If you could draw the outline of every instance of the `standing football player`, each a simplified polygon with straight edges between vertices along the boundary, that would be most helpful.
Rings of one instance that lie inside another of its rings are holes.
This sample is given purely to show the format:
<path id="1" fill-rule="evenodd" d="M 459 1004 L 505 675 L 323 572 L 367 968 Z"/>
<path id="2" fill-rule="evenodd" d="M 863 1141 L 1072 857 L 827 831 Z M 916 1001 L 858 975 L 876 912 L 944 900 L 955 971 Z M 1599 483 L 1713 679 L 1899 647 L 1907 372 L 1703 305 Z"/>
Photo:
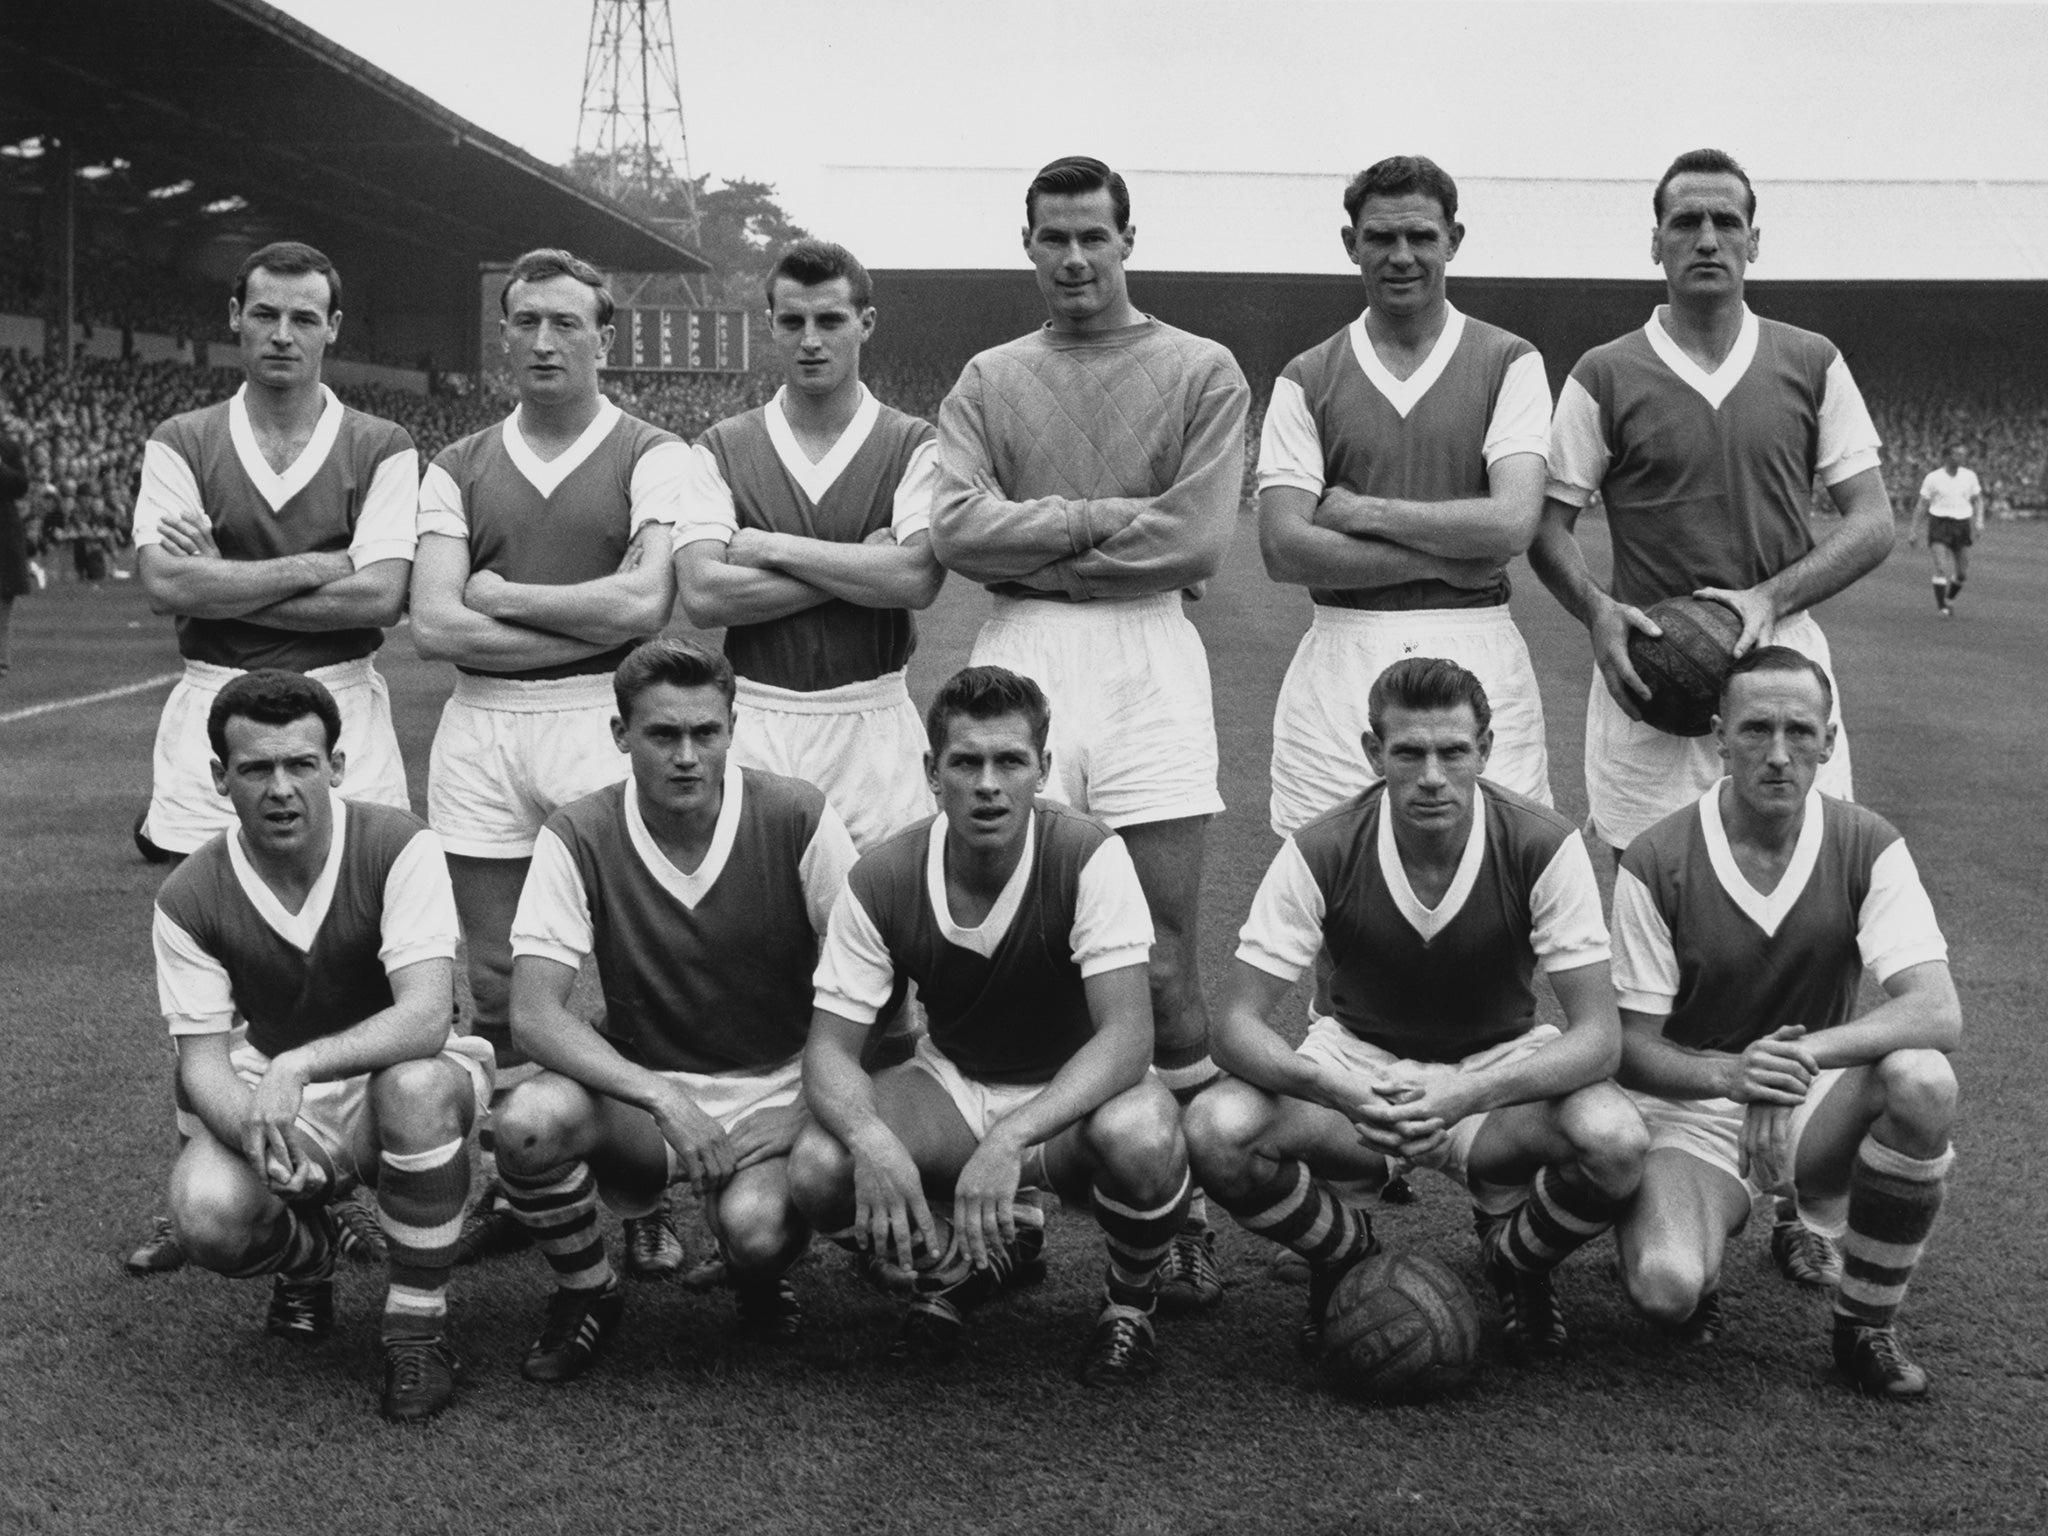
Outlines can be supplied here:
<path id="1" fill-rule="evenodd" d="M 1209 672 L 1201 638 L 1182 610 L 1221 565 L 1241 498 L 1248 385 L 1227 349 L 1138 312 L 1128 296 L 1125 267 L 1136 239 L 1125 180 L 1100 161 L 1076 155 L 1050 163 L 1028 185 L 1023 241 L 1050 318 L 1043 328 L 972 358 L 940 411 L 940 478 L 931 535 L 942 564 L 988 587 L 995 599 L 971 659 L 1031 676 L 1052 700 L 1054 793 L 1116 829 L 1127 846 L 1158 933 L 1150 969 L 1159 1073 L 1183 1104 L 1215 1077 L 1196 953 L 1205 823 L 1222 808 Z M 1222 1295 L 1212 1236 L 1198 1200 L 1170 1259 L 1160 1302 L 1169 1313 L 1211 1304 Z"/>
<path id="2" fill-rule="evenodd" d="M 403 612 L 416 539 L 418 454 L 403 427 L 345 406 L 320 380 L 325 350 L 339 337 L 342 278 L 326 255 L 300 242 L 278 242 L 252 252 L 237 273 L 227 311 L 247 379 L 231 398 L 159 424 L 145 448 L 133 525 L 139 577 L 156 611 L 174 615 L 184 672 L 162 710 L 153 751 L 151 801 L 135 830 L 138 844 L 153 859 L 185 856 L 234 823 L 236 814 L 210 774 L 206 722 L 213 699 L 226 683 L 247 669 L 282 668 L 315 676 L 336 697 L 342 720 L 341 748 L 352 765 L 343 793 L 350 799 L 410 809 L 410 797 L 384 682 L 371 659 Z M 126 1265 L 137 1276 L 177 1268 L 184 1257 L 162 1218 Z M 180 1135 L 190 1130 L 189 1106 L 180 1106 Z"/>
<path id="3" fill-rule="evenodd" d="M 1643 1125 L 1610 1078 L 1622 1046 L 1597 883 L 1581 836 L 1557 813 L 1483 779 L 1491 745 L 1489 699 L 1474 675 L 1446 659 L 1413 657 L 1388 666 L 1371 685 L 1364 750 L 1377 777 L 1371 788 L 1287 838 L 1255 895 L 1217 1021 L 1215 1050 L 1227 1077 L 1189 1107 L 1186 1133 L 1197 1176 L 1245 1228 L 1297 1252 L 1310 1266 L 1309 1308 L 1300 1337 L 1313 1350 L 1338 1281 L 1375 1247 L 1371 1221 L 1343 1196 L 1404 1166 L 1435 1167 L 1469 1189 L 1486 1272 L 1501 1306 L 1508 1347 L 1517 1361 L 1559 1353 L 1567 1338 L 1551 1275 L 1565 1257 L 1614 1223 L 1638 1185 L 1644 1151 Z M 1296 980 L 1324 953 L 1306 1039 L 1292 1048 L 1266 1021 Z M 1541 969 L 1564 1011 L 1565 1030 L 1534 1021 L 1533 977 Z"/>
<path id="4" fill-rule="evenodd" d="M 1623 1278 L 1633 1300 L 1653 1318 L 1700 1343 L 1724 1329 L 1719 1283 L 1725 1241 L 1747 1221 L 1754 1193 L 1766 1189 L 1794 1202 L 1801 1220 L 1841 1241 L 1844 1269 L 1833 1299 L 1832 1350 L 1837 1369 L 1862 1393 L 1893 1400 L 1925 1394 L 1927 1375 L 1904 1351 L 1893 1325 L 1947 1188 L 1958 1085 L 1947 1056 L 1960 1042 L 1960 1010 L 1937 920 L 1904 841 L 1881 817 L 1815 788 L 1835 738 L 1830 682 L 1815 660 L 1774 645 L 1739 659 L 1725 684 L 1713 737 L 1728 776 L 1635 841 L 1624 855 L 1614 891 L 1616 974 L 1625 1033 L 1623 1075 L 1650 1130 L 1650 1152 L 1637 1202 L 1619 1230 Z M 1886 1000 L 1857 1016 L 1858 985 L 1865 969 L 1882 986 Z"/>
<path id="5" fill-rule="evenodd" d="M 1547 805 L 1551 802 L 1542 703 L 1526 645 L 1509 612 L 1507 563 L 1528 548 L 1541 513 L 1551 401 L 1542 358 L 1528 342 L 1459 312 L 1446 297 L 1446 274 L 1464 236 L 1453 178 L 1427 158 L 1399 155 L 1355 175 L 1345 190 L 1342 244 L 1363 279 L 1368 305 L 1357 321 L 1289 363 L 1276 382 L 1263 425 L 1258 467 L 1261 548 L 1271 578 L 1309 588 L 1314 618 L 1290 665 L 1276 704 L 1271 768 L 1273 829 L 1284 837 L 1368 786 L 1374 773 L 1361 748 L 1370 683 L 1390 662 L 1415 654 L 1453 659 L 1478 676 L 1493 707 L 1490 777 L 1504 788 Z"/>
<path id="6" fill-rule="evenodd" d="M 1916 548 L 1924 534 L 1932 561 L 1934 597 L 1941 616 L 1952 617 L 1953 605 L 1967 579 L 1970 547 L 1983 533 L 1985 501 L 1981 484 L 1975 472 L 1963 463 L 1964 450 L 1961 444 L 1951 444 L 1945 451 L 1943 463 L 1924 477 L 1919 493 L 1908 543 Z"/>
<path id="7" fill-rule="evenodd" d="M 215 693 L 206 721 L 216 785 L 233 806 L 238 825 L 206 842 L 168 878 L 157 897 L 153 938 L 161 1006 L 178 1050 L 178 1077 L 193 1113 L 192 1134 L 171 1175 L 170 1212 L 178 1240 L 196 1264 L 232 1277 L 272 1276 L 268 1331 L 294 1343 L 322 1339 L 333 1329 L 333 1268 L 339 1237 L 326 1203 L 359 1182 L 374 1185 L 391 1275 L 381 1329 L 385 1362 L 382 1413 L 397 1422 L 425 1420 L 451 1403 L 461 1367 L 447 1334 L 446 1288 L 471 1173 L 465 1137 L 489 1091 L 488 1053 L 479 1041 L 449 1038 L 457 919 L 439 841 L 409 812 L 335 796 L 346 766 L 338 701 L 316 680 L 274 669 L 238 676 Z"/>

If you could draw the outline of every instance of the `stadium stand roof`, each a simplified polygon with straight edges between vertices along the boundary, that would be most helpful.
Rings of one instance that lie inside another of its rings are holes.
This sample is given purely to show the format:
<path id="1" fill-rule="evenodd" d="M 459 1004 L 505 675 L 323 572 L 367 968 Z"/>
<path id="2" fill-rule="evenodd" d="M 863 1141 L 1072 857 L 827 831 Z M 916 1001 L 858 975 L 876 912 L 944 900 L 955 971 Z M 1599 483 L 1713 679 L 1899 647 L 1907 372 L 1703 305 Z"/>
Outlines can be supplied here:
<path id="1" fill-rule="evenodd" d="M 2048 281 L 2048 181 L 1758 181 L 1761 281 Z M 1126 170 L 1139 237 L 1133 269 L 1188 273 L 1341 274 L 1349 271 L 1338 239 L 1347 173 L 1246 173 Z M 1035 168 L 923 168 L 841 164 L 827 168 L 822 205 L 810 224 L 819 234 L 848 244 L 871 269 L 1017 270 L 1023 192 Z M 1458 177 L 1466 239 L 1452 272 L 1466 278 L 1654 279 L 1649 251 L 1651 183 L 1634 180 Z M 937 219 L 905 219 L 904 209 L 922 204 L 940 212 Z"/>

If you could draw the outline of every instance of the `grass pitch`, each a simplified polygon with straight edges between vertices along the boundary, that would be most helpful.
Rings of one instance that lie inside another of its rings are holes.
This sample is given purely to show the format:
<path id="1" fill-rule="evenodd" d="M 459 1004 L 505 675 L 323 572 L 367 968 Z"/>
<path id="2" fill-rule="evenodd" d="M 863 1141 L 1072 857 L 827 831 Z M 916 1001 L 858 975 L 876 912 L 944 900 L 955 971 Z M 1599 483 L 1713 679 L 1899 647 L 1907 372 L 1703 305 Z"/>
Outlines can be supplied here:
<path id="1" fill-rule="evenodd" d="M 395 1431 L 375 1417 L 377 1271 L 345 1268 L 336 1338 L 300 1352 L 262 1334 L 265 1287 L 190 1271 L 138 1283 L 118 1263 L 161 1200 L 169 1160 L 168 1059 L 151 980 L 147 913 L 160 873 L 136 859 L 127 831 L 144 798 L 159 688 L 0 725 L 0 1399 L 0 1531 L 509 1531 L 1386 1532 L 1992 1532 L 2048 1529 L 2048 1359 L 2041 1158 L 2048 802 L 2034 777 L 2048 754 L 2048 525 L 1993 526 L 1955 621 L 1936 618 L 1921 553 L 1905 550 L 1824 614 L 1844 686 L 1860 796 L 1905 830 L 1946 928 L 1967 1012 L 1958 1175 L 1903 1321 L 1936 1395 L 1917 1409 L 1865 1404 L 1828 1378 L 1824 1305 L 1777 1280 L 1753 1231 L 1733 1245 L 1725 1279 L 1733 1329 L 1717 1347 L 1683 1352 L 1654 1337 L 1618 1296 L 1605 1241 L 1569 1262 L 1560 1280 L 1576 1343 L 1567 1363 L 1525 1374 L 1501 1364 L 1461 1197 L 1442 1179 L 1418 1179 L 1421 1204 L 1378 1214 L 1383 1237 L 1437 1253 L 1481 1293 L 1489 1361 L 1472 1390 L 1428 1407 L 1362 1411 L 1318 1393 L 1291 1349 L 1301 1294 L 1266 1279 L 1262 1255 L 1224 1223 L 1231 1292 L 1214 1314 L 1161 1327 L 1166 1373 L 1138 1392 L 1091 1394 L 1067 1374 L 1092 1316 L 1101 1247 L 1085 1217 L 1055 1219 L 1049 1285 L 988 1309 L 970 1359 L 942 1374 L 901 1373 L 880 1360 L 896 1311 L 849 1282 L 836 1251 L 817 1253 L 797 1274 L 812 1326 L 799 1348 L 776 1352 L 729 1341 L 727 1298 L 633 1286 L 621 1347 L 579 1384 L 548 1390 L 517 1376 L 550 1282 L 532 1254 L 457 1273 L 453 1305 L 472 1376 L 454 1410 L 423 1430 Z M 1309 603 L 1263 578 L 1248 517 L 1226 570 L 1193 613 L 1210 647 L 1229 806 L 1210 837 L 1203 956 L 1213 990 L 1274 841 L 1264 822 L 1271 704 Z M 150 678 L 176 666 L 169 628 L 123 583 L 98 592 L 65 586 L 17 605 L 15 671 L 0 687 L 0 714 Z M 1557 796 L 1577 816 L 1587 661 L 1584 640 L 1521 565 L 1515 605 L 1543 683 Z M 382 655 L 417 799 L 447 668 L 418 662 L 402 630 Z M 921 697 L 964 657 L 986 599 L 956 579 L 927 620 L 912 679 Z"/>

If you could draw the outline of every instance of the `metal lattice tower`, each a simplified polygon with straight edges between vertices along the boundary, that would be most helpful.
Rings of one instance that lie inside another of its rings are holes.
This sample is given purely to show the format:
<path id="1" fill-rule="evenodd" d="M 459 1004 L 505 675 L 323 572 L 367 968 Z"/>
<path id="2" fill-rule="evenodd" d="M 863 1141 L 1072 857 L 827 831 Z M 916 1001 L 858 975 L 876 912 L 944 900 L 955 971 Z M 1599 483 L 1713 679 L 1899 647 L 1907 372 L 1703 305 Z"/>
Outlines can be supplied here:
<path id="1" fill-rule="evenodd" d="M 677 59 L 668 0 L 593 0 L 579 115 L 577 152 L 599 158 L 601 186 L 614 199 L 637 192 L 653 197 L 672 192 L 681 204 L 682 218 L 671 221 L 693 249 L 699 242 L 700 224 L 679 83 Z"/>

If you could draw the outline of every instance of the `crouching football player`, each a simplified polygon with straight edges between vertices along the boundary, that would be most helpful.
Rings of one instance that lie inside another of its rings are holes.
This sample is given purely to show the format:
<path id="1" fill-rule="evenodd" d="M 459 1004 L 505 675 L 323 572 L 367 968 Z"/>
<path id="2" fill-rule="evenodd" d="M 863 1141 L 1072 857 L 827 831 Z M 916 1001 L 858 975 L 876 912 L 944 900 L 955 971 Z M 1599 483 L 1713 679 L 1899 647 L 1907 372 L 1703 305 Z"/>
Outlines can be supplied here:
<path id="1" fill-rule="evenodd" d="M 1559 1352 L 1567 1337 L 1550 1272 L 1572 1251 L 1613 1224 L 1637 1186 L 1645 1147 L 1641 1121 L 1609 1078 L 1620 1057 L 1620 1029 L 1609 974 L 1608 937 L 1592 867 L 1576 830 L 1557 813 L 1481 779 L 1491 743 L 1489 703 L 1476 677 L 1450 661 L 1416 656 L 1387 667 L 1370 689 L 1364 749 L 1379 783 L 1288 837 L 1254 897 L 1219 1018 L 1214 1050 L 1229 1077 L 1190 1106 L 1186 1130 L 1196 1175 L 1245 1228 L 1298 1252 L 1310 1265 L 1309 1307 L 1300 1342 L 1312 1351 L 1338 1280 L 1375 1247 L 1370 1219 L 1340 1196 L 1344 1186 L 1370 1188 L 1405 1166 L 1434 1167 L 1469 1187 L 1486 1270 L 1502 1309 L 1509 1352 L 1518 1360 Z M 1291 1049 L 1265 1020 L 1324 948 L 1332 965 L 1319 981 L 1306 1040 Z M 1565 1029 L 1534 1023 L 1533 974 L 1545 972 L 1565 1014 Z"/>
<path id="2" fill-rule="evenodd" d="M 1650 1317 L 1702 1343 L 1722 1331 L 1719 1279 L 1725 1241 L 1746 1222 L 1757 1189 L 1796 1198 L 1802 1221 L 1841 1240 L 1844 1267 L 1832 1310 L 1835 1365 L 1861 1392 L 1889 1399 L 1925 1394 L 1927 1375 L 1903 1351 L 1892 1325 L 1945 1193 L 1958 1086 L 1947 1055 L 1960 1041 L 1960 1011 L 1935 914 L 1900 835 L 1873 812 L 1817 792 L 1814 782 L 1834 743 L 1832 688 L 1819 665 L 1787 647 L 1762 647 L 1737 662 L 1726 682 L 1714 731 L 1728 773 L 1697 802 L 1657 823 L 1625 852 L 1615 887 L 1616 978 L 1625 1030 L 1623 1074 L 1650 1131 L 1650 1151 L 1637 1203 L 1619 1231 L 1623 1273 L 1630 1296 Z M 1861 970 L 1869 969 L 1887 1000 L 1852 1019 Z"/>
<path id="3" fill-rule="evenodd" d="M 231 802 L 238 824 L 202 845 L 165 883 L 157 898 L 153 937 L 161 1005 L 177 1044 L 179 1081 L 197 1122 L 171 1176 L 171 1219 L 182 1246 L 196 1264 L 234 1277 L 273 1276 L 268 1331 L 289 1340 L 314 1340 L 332 1331 L 336 1232 L 326 1202 L 360 1182 L 374 1184 L 391 1267 L 382 1328 L 386 1367 L 381 1411 L 394 1422 L 427 1419 L 451 1402 L 461 1365 L 448 1340 L 445 1289 L 471 1173 L 465 1138 L 489 1090 L 488 1051 L 449 1035 L 457 926 L 449 875 L 437 838 L 407 811 L 341 799 L 340 713 L 323 684 L 295 672 L 257 671 L 233 679 L 215 696 L 207 721 L 215 786 Z"/>
<path id="4" fill-rule="evenodd" d="M 963 1345 L 964 1314 L 1032 1262 L 1019 1183 L 1090 1202 L 1108 1243 L 1105 1303 L 1078 1374 L 1092 1386 L 1150 1375 L 1159 1365 L 1152 1323 L 1162 1264 L 1187 1212 L 1190 1181 L 1176 1102 L 1155 1074 L 1147 962 L 1154 930 L 1124 843 L 1100 822 L 1039 796 L 1047 781 L 1049 706 L 1037 684 L 999 667 L 970 667 L 947 681 L 929 709 L 927 773 L 942 814 L 888 839 L 856 864 L 827 933 L 805 1066 L 806 1092 L 815 1121 L 796 1148 L 793 1176 L 798 1198 L 817 1227 L 919 1271 L 897 1352 L 905 1357 L 950 1358 Z M 916 982 L 930 1026 L 913 1059 L 871 1078 L 859 1067 L 864 1038 L 900 975 Z M 932 1210 L 926 1191 L 952 1205 L 950 1222 Z"/>
<path id="5" fill-rule="evenodd" d="M 788 1154 L 802 1123 L 800 1068 L 820 936 L 855 855 L 846 829 L 816 787 L 730 762 L 735 676 L 722 655 L 688 642 L 663 638 L 640 645 L 617 668 L 612 732 L 632 777 L 561 808 L 543 825 L 513 923 L 512 1033 L 517 1046 L 546 1070 L 515 1088 L 496 1111 L 498 1171 L 514 1212 L 552 1267 L 557 1285 L 542 1332 L 521 1366 L 529 1380 L 563 1383 L 582 1373 L 615 1333 L 625 1302 L 597 1224 L 598 1191 L 629 1218 L 654 1212 L 670 1183 L 689 1182 L 703 1198 L 745 1330 L 770 1338 L 795 1335 L 802 1313 L 785 1273 L 805 1247 L 810 1231 L 789 1200 Z M 607 1012 L 604 1034 L 570 1009 L 572 990 L 584 959 L 594 958 Z"/>

